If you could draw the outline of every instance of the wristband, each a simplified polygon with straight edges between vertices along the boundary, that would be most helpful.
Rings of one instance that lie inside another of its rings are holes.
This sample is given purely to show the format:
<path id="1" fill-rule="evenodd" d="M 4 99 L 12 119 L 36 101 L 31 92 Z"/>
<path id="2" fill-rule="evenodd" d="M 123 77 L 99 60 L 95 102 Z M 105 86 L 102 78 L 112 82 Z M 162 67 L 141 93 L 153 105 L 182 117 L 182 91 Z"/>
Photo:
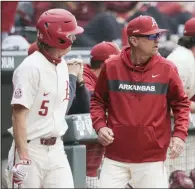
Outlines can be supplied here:
<path id="1" fill-rule="evenodd" d="M 79 87 L 83 86 L 85 82 L 84 81 L 85 80 L 83 80 L 79 82 L 78 80 L 78 85 Z"/>

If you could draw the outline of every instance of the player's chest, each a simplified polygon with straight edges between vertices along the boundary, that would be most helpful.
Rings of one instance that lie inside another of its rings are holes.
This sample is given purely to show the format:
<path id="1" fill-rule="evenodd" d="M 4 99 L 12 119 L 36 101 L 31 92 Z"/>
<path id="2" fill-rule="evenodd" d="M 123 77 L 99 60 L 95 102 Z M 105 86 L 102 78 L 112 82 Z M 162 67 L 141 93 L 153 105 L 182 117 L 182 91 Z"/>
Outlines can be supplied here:
<path id="1" fill-rule="evenodd" d="M 54 99 L 56 98 L 60 99 L 64 98 L 65 95 L 66 97 L 66 93 L 69 93 L 69 77 L 68 73 L 66 69 L 55 69 L 53 70 L 48 70 L 43 73 L 40 78 L 41 78 L 40 81 L 39 88 L 40 94 L 41 92 L 43 96 L 52 99 L 50 98 Z"/>

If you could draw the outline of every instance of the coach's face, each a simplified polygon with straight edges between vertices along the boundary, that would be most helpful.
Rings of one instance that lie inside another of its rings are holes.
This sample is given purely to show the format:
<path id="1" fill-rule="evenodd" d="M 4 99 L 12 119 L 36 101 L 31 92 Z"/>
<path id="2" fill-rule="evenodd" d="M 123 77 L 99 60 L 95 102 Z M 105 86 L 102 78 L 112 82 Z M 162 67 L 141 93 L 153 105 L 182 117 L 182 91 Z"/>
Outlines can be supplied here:
<path id="1" fill-rule="evenodd" d="M 134 38 L 134 45 L 136 48 L 137 49 L 143 54 L 147 56 L 152 56 L 158 53 L 158 45 L 160 36 L 159 32 L 158 34 L 148 35 L 144 35 L 134 36 L 135 40 Z"/>

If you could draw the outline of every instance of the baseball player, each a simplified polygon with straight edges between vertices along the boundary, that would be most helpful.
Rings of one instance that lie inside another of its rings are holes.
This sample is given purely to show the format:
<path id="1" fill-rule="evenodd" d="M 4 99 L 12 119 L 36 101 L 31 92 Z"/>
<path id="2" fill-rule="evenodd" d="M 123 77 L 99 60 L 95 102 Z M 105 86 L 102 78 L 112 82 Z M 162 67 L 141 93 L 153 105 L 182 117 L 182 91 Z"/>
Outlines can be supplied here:
<path id="1" fill-rule="evenodd" d="M 8 157 L 8 167 L 7 171 L 8 177 L 8 188 L 74 188 L 71 170 L 64 150 L 63 142 L 61 138 L 65 133 L 67 129 L 67 125 L 64 117 L 66 112 L 69 100 L 69 77 L 67 64 L 61 57 L 69 52 L 76 35 L 83 32 L 83 28 L 79 27 L 75 18 L 70 12 L 63 9 L 52 9 L 43 13 L 40 17 L 37 23 L 37 42 L 39 50 L 27 57 L 14 72 L 13 77 L 13 85 L 14 89 L 11 104 L 13 108 L 12 121 L 14 126 L 9 130 L 14 138 Z M 73 74 L 77 77 L 80 70 L 80 64 Z"/>
<path id="2" fill-rule="evenodd" d="M 185 91 L 191 101 L 191 113 L 195 113 L 195 18 L 192 18 L 185 23 L 184 32 L 184 36 L 181 37 L 178 42 L 178 47 L 166 58 L 169 60 L 173 62 L 177 67 L 179 74 L 184 86 Z"/>
<path id="3" fill-rule="evenodd" d="M 77 65 L 82 62 L 84 62 L 80 59 L 74 58 L 67 61 L 69 77 L 69 89 L 70 87 L 69 96 L 70 96 L 67 111 L 65 111 L 69 113 L 70 107 L 72 107 L 72 103 L 75 101 L 75 91 L 76 91 L 78 102 L 80 97 L 81 95 L 81 99 L 84 96 L 89 96 L 88 92 L 84 86 L 83 79 L 83 64 L 81 64 L 80 71 L 78 75 L 78 77 L 75 77 L 74 73 L 78 66 Z M 39 51 L 37 44 L 37 42 L 33 42 L 35 43 L 31 44 L 28 50 L 28 55 L 30 55 L 34 53 L 35 51 Z M 89 106 L 88 99 L 82 99 L 82 104 L 80 105 L 84 106 L 84 107 L 80 107 L 80 109 L 86 109 L 85 107 L 88 106 Z M 82 90 L 75 90 L 78 88 Z M 82 91 L 82 93 L 79 92 Z M 86 102 L 86 106 L 85 104 Z M 77 108 L 79 108 L 78 106 Z M 90 108 L 86 108 L 88 109 Z"/>
<path id="4" fill-rule="evenodd" d="M 184 147 L 186 138 L 188 134 L 190 103 L 188 98 L 184 91 L 183 86 L 176 68 L 172 63 L 158 54 L 158 44 L 161 33 L 168 31 L 159 27 L 154 18 L 147 16 L 139 16 L 129 22 L 127 27 L 127 31 L 129 46 L 123 48 L 120 54 L 107 60 L 99 76 L 94 93 L 91 99 L 91 115 L 93 126 L 97 133 L 99 140 L 105 147 L 105 157 L 100 176 L 100 188 L 124 188 L 128 182 L 132 184 L 133 188 L 168 188 L 168 180 L 165 168 L 165 162 L 168 147 L 170 146 L 170 158 L 173 159 L 179 156 Z M 170 109 L 173 110 L 175 124 L 173 133 L 171 133 L 171 122 Z M 108 111 L 108 117 L 105 115 Z"/>

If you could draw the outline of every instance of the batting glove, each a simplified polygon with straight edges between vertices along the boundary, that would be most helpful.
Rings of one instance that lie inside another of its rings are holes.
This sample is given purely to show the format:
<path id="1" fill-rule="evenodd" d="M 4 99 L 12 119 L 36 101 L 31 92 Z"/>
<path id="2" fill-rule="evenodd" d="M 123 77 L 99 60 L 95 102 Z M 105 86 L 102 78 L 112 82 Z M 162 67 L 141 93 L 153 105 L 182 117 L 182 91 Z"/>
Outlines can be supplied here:
<path id="1" fill-rule="evenodd" d="M 13 177 L 13 179 L 14 183 L 19 184 L 21 184 L 25 179 L 26 181 L 26 179 L 28 175 L 28 170 L 31 164 L 31 160 L 30 160 L 22 159 L 24 160 L 20 160 L 17 164 L 16 163 L 12 169 Z"/>

